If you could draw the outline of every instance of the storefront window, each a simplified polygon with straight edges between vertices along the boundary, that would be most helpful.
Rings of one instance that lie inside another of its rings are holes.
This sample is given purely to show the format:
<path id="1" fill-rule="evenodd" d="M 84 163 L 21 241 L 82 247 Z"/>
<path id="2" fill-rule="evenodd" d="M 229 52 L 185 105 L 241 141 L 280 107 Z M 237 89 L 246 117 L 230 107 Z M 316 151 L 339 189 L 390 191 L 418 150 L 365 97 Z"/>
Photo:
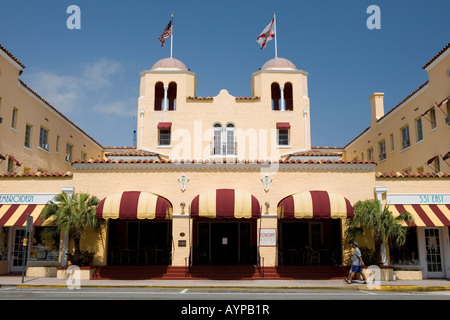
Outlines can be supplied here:
<path id="1" fill-rule="evenodd" d="M 390 251 L 391 264 L 402 265 L 419 265 L 418 247 L 417 240 L 417 228 L 409 228 L 406 237 L 406 241 L 404 245 L 400 246 L 397 245 L 391 246 Z"/>
<path id="2" fill-rule="evenodd" d="M 35 227 L 33 234 L 32 245 L 30 249 L 30 261 L 58 261 L 59 247 L 59 235 L 53 228 L 47 227 Z"/>
<path id="3" fill-rule="evenodd" d="M 2 227 L 0 229 L 0 261 L 6 261 L 8 258 L 8 242 L 7 244 L 8 236 L 8 228 Z"/>

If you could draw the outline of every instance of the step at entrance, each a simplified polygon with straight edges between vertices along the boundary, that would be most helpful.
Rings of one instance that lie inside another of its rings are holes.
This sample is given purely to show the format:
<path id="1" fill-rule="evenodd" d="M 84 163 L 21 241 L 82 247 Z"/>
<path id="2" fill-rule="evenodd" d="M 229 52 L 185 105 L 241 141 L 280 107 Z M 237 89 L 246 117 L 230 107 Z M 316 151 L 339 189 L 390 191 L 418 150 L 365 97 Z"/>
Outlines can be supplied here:
<path id="1" fill-rule="evenodd" d="M 266 267 L 259 269 L 254 265 L 224 265 L 220 266 L 214 265 L 200 265 L 196 266 L 192 266 L 189 270 L 183 266 L 112 266 L 98 267 L 92 279 L 101 280 L 150 280 L 155 279 L 180 280 L 184 279 L 201 280 L 277 280 L 319 280 L 342 279 L 348 274 L 348 267 L 338 266 L 290 266 Z"/>

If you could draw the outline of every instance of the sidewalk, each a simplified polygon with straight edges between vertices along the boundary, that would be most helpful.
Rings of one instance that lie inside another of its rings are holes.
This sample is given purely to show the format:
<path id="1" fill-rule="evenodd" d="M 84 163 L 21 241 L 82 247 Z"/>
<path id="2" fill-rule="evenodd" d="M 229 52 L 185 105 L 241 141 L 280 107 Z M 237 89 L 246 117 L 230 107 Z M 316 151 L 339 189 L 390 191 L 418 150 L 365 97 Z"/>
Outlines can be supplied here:
<path id="1" fill-rule="evenodd" d="M 425 280 L 410 280 L 382 281 L 379 286 L 362 284 L 358 280 L 349 285 L 342 280 L 81 280 L 80 284 L 81 288 L 113 288 L 117 287 L 140 288 L 163 288 L 204 289 L 282 289 L 296 289 L 347 290 L 370 290 L 393 291 L 450 291 L 450 280 L 444 279 L 429 279 Z M 22 284 L 22 276 L 0 276 L 0 288 L 11 287 L 67 287 L 68 281 L 59 279 L 55 277 L 25 277 Z"/>

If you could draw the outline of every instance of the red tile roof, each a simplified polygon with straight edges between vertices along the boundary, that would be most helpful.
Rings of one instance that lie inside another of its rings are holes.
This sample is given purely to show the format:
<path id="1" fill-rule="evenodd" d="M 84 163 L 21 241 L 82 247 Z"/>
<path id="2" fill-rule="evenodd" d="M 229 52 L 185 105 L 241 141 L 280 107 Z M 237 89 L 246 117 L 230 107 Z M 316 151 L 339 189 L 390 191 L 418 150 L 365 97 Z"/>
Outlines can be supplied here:
<path id="1" fill-rule="evenodd" d="M 35 172 L 25 173 L 10 172 L 1 174 L 0 173 L 0 177 L 6 178 L 11 177 L 72 177 L 74 173 L 68 172 Z"/>
<path id="2" fill-rule="evenodd" d="M 12 59 L 23 68 L 25 68 L 25 65 L 23 64 L 10 52 L 0 44 L 0 49 L 3 51 Z"/>
<path id="3" fill-rule="evenodd" d="M 190 96 L 186 98 L 189 100 L 205 100 L 205 101 L 209 100 L 213 100 L 215 98 L 211 97 L 194 97 Z"/>
<path id="4" fill-rule="evenodd" d="M 441 55 L 448 49 L 450 48 L 450 43 L 448 43 L 445 47 L 430 60 L 421 68 L 424 69 L 425 69 L 432 63 Z"/>
<path id="5" fill-rule="evenodd" d="M 113 156 L 116 157 L 121 157 L 119 156 L 128 157 L 142 157 L 155 156 L 159 156 L 159 154 L 155 152 L 148 151 L 142 150 L 129 150 L 131 151 L 126 150 L 124 151 L 106 152 L 105 155 L 107 157 Z"/>
<path id="6" fill-rule="evenodd" d="M 403 172 L 384 172 L 386 173 L 377 172 L 375 177 L 382 178 L 450 178 L 450 173 L 444 172 L 434 173 L 436 172 L 420 172 L 422 173 L 414 172 L 409 172 L 411 173 Z"/>
<path id="7" fill-rule="evenodd" d="M 235 100 L 260 100 L 260 97 L 236 97 Z"/>
<path id="8" fill-rule="evenodd" d="M 314 150 L 310 150 L 306 151 L 303 151 L 294 153 L 289 155 L 290 156 L 301 156 L 316 157 L 321 157 L 325 156 L 332 157 L 342 156 L 342 152 L 338 151 L 334 152 L 330 151 Z"/>

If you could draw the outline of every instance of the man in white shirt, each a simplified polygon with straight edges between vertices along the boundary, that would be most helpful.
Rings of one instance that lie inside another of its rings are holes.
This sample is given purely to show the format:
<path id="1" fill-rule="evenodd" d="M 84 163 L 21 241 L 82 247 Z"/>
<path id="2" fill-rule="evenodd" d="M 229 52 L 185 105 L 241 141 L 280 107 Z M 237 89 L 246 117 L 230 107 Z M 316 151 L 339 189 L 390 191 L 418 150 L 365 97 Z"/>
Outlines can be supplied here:
<path id="1" fill-rule="evenodd" d="M 351 272 L 349 279 L 346 282 L 349 284 L 351 284 L 353 277 L 357 274 L 355 273 L 360 273 L 362 278 L 363 278 L 363 283 L 366 283 L 366 279 L 362 271 L 362 268 L 364 265 L 360 249 L 358 247 L 358 243 L 356 242 L 351 242 L 351 245 L 354 250 L 352 255 L 352 259 Z"/>

